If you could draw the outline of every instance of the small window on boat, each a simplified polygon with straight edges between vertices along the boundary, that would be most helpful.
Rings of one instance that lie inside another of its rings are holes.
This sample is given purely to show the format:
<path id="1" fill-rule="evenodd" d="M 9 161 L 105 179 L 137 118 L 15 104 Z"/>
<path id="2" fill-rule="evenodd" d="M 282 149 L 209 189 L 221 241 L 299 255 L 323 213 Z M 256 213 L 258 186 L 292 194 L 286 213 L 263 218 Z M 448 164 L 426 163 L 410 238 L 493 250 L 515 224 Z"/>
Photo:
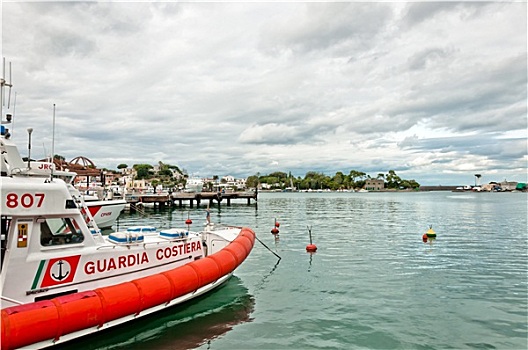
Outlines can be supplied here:
<path id="1" fill-rule="evenodd" d="M 84 237 L 78 228 L 79 227 L 76 223 L 74 219 L 68 218 L 47 218 L 40 223 L 41 233 L 41 246 L 53 246 L 78 243 L 83 243 Z"/>

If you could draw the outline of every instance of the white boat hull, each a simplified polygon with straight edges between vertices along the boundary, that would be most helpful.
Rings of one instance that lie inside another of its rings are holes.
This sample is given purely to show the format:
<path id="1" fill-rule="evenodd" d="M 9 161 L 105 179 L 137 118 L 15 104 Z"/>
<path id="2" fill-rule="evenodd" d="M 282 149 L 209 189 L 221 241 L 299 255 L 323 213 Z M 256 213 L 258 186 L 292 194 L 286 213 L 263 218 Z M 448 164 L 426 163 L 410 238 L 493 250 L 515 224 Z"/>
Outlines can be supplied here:
<path id="1" fill-rule="evenodd" d="M 37 270 L 30 293 L 21 294 L 20 287 L 28 283 L 18 283 L 18 290 L 4 285 L 3 295 L 12 295 L 11 299 L 2 296 L 3 304 L 13 305 L 2 309 L 2 344 L 7 349 L 23 348 L 27 349 L 44 348 L 98 332 L 182 303 L 208 292 L 221 285 L 231 277 L 234 271 L 248 256 L 254 244 L 255 233 L 248 228 L 227 227 L 213 228 L 209 225 L 203 233 L 192 233 L 176 239 L 163 238 L 162 234 L 173 234 L 186 231 L 182 229 L 171 229 L 153 233 L 143 233 L 135 230 L 130 234 L 132 240 L 141 239 L 140 243 L 129 242 L 100 245 L 93 254 L 46 259 L 43 251 L 32 265 L 40 265 L 28 270 Z M 51 246 L 49 252 L 57 250 L 57 254 L 69 254 L 66 250 Z M 58 275 L 70 276 L 62 281 L 57 280 Z M 121 232 L 117 232 L 115 237 L 122 237 Z M 4 276 L 12 280 L 13 276 Z"/>
<path id="2" fill-rule="evenodd" d="M 223 284 L 228 281 L 232 274 L 231 273 L 193 292 L 173 300 L 166 304 L 158 305 L 142 311 L 138 314 L 134 315 L 130 315 L 105 323 L 101 326 L 90 327 L 79 331 L 67 334 L 56 340 L 52 339 L 32 344 L 28 346 L 21 347 L 17 349 L 25 349 L 29 350 L 40 349 L 54 346 L 60 344 L 82 337 L 88 336 L 118 325 L 133 321 L 141 317 L 146 316 L 183 303 L 194 298 L 204 294 L 214 289 L 219 287 Z"/>
<path id="3" fill-rule="evenodd" d="M 126 200 L 102 200 L 100 201 L 87 201 L 86 204 L 90 212 L 96 223 L 99 228 L 107 228 L 112 227 L 115 223 L 121 212 L 125 208 Z"/>

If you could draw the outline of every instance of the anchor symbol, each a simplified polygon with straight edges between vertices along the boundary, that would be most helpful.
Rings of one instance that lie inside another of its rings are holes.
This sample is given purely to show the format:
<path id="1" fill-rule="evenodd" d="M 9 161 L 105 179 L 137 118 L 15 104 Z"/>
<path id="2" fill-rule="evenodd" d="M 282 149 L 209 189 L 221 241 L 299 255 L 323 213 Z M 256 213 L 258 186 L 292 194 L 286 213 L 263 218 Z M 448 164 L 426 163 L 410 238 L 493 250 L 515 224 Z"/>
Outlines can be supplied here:
<path id="1" fill-rule="evenodd" d="M 62 266 L 64 263 L 63 259 L 58 261 L 59 269 L 59 273 L 57 277 L 54 273 L 51 274 L 54 279 L 60 281 L 64 279 L 69 275 L 70 271 L 66 271 L 66 272 L 63 276 Z"/>

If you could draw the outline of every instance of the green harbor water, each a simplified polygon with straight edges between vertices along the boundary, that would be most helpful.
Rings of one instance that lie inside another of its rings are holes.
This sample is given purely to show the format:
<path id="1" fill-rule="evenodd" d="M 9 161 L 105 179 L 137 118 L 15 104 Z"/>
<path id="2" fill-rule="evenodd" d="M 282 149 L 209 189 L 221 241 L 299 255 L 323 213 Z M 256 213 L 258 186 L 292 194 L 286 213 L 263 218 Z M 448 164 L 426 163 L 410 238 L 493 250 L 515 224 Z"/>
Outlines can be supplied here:
<path id="1" fill-rule="evenodd" d="M 213 222 L 248 226 L 254 229 L 262 243 L 279 256 L 280 260 L 258 241 L 249 257 L 228 282 L 216 291 L 191 302 L 105 332 L 64 345 L 62 349 L 377 349 L 528 349 L 528 274 L 527 193 L 480 193 L 418 192 L 414 193 L 260 193 L 257 204 L 248 205 L 245 201 L 212 207 L 211 217 Z M 119 219 L 119 228 L 135 225 L 152 225 L 162 228 L 183 226 L 188 216 L 194 221 L 191 229 L 199 230 L 205 223 L 204 206 L 196 208 L 145 209 L 145 214 L 124 212 Z M 425 244 L 422 239 L 431 224 L 438 238 Z M 318 253 L 310 254 L 304 249 L 309 242 L 308 226 Z M 280 224 L 278 238 L 270 234 L 275 218 Z"/>

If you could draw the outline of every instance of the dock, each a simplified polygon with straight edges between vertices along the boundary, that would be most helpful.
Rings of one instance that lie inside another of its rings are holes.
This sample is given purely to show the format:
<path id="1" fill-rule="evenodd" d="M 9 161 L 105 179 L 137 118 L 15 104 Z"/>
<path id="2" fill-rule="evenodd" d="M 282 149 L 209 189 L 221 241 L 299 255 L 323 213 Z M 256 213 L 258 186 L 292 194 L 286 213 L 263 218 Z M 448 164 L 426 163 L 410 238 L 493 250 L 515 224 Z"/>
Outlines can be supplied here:
<path id="1" fill-rule="evenodd" d="M 237 199 L 244 199 L 247 201 L 247 205 L 251 205 L 252 200 L 256 202 L 258 195 L 258 191 L 248 191 L 246 192 L 205 192 L 195 193 L 179 192 L 155 194 L 151 193 L 145 194 L 141 193 L 135 194 L 128 194 L 125 198 L 127 202 L 132 208 L 146 204 L 152 204 L 156 207 L 175 206 L 183 207 L 183 205 L 187 203 L 192 208 L 196 205 L 198 208 L 204 201 L 211 207 L 216 204 L 216 205 L 220 206 L 221 202 L 225 201 L 227 206 L 231 206 L 231 201 Z"/>

